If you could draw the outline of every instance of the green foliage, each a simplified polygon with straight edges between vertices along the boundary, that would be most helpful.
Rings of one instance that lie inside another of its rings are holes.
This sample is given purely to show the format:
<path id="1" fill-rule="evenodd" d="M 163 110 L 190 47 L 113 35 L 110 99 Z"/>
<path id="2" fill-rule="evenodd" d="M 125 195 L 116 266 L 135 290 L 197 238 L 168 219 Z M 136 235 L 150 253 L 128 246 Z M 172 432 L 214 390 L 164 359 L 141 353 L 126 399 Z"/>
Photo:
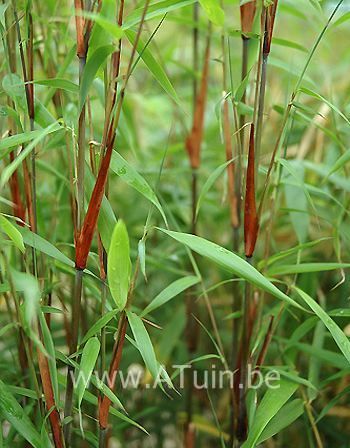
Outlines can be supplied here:
<path id="1" fill-rule="evenodd" d="M 127 301 L 130 282 L 131 266 L 129 240 L 127 230 L 123 221 L 119 220 L 114 228 L 108 253 L 108 270 L 107 275 L 110 291 L 118 309 L 122 310 L 125 308 Z"/>
<path id="2" fill-rule="evenodd" d="M 268 20 L 261 16 L 261 2 L 250 1 L 186 0 L 49 2 L 3 1 L 0 6 L 0 239 L 0 446 L 66 447 L 119 445 L 124 446 L 177 446 L 186 440 L 186 447 L 276 446 L 348 446 L 348 426 L 350 357 L 349 294 L 350 241 L 349 232 L 350 117 L 348 77 L 350 15 L 345 1 L 279 1 L 265 76 L 259 47 L 276 1 L 266 1 Z M 244 258 L 245 237 L 253 216 L 246 194 L 249 131 L 262 119 L 261 145 L 255 131 L 254 189 L 250 175 L 250 197 L 256 200 L 259 229 L 254 257 Z M 241 7 L 246 6 L 253 29 L 242 37 Z M 191 143 L 200 149 L 198 168 L 190 164 Z M 89 251 L 86 269 L 80 270 L 78 248 Z M 210 37 L 207 81 L 203 73 L 206 46 Z M 278 374 L 272 388 L 265 383 L 270 371 Z M 80 232 L 88 209 L 97 220 L 88 220 Z M 69 379 L 75 382 L 69 401 Z M 84 246 L 87 233 L 93 240 Z M 259 375 L 266 380 L 258 387 Z"/>

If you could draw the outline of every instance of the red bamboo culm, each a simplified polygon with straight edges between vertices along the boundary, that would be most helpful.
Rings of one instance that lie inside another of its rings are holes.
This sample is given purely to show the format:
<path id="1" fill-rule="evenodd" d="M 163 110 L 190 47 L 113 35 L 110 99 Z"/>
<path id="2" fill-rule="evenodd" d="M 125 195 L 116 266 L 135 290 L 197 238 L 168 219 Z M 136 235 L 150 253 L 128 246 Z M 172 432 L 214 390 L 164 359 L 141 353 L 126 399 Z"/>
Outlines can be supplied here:
<path id="1" fill-rule="evenodd" d="M 253 0 L 240 6 L 241 26 L 241 30 L 243 34 L 246 38 L 247 37 L 246 35 L 252 31 L 254 19 L 256 11 L 256 0 Z"/>
<path id="2" fill-rule="evenodd" d="M 245 253 L 246 257 L 249 258 L 253 255 L 257 239 L 259 226 L 256 204 L 255 179 L 255 155 L 254 132 L 254 126 L 252 123 L 250 133 L 249 148 L 246 181 L 245 207 L 244 212 L 244 231 Z"/>
<path id="3" fill-rule="evenodd" d="M 276 14 L 277 10 L 278 0 L 274 0 L 272 5 L 267 8 L 265 20 L 265 36 L 264 40 L 263 51 L 264 55 L 268 55 L 270 52 L 273 32 Z"/>
<path id="4" fill-rule="evenodd" d="M 186 140 L 186 148 L 189 156 L 192 169 L 197 169 L 200 164 L 200 153 L 202 141 L 204 124 L 204 119 L 208 85 L 209 66 L 210 50 L 210 33 L 207 39 L 207 43 L 205 52 L 205 56 L 202 74 L 200 89 L 197 96 L 192 128 L 190 133 Z"/>

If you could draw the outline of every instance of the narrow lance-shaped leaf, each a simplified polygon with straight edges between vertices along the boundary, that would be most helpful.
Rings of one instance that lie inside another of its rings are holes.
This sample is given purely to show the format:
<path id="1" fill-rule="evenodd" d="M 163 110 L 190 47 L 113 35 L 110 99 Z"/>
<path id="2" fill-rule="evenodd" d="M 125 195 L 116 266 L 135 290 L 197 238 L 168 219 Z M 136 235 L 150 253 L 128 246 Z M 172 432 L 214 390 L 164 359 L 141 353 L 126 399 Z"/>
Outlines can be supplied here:
<path id="1" fill-rule="evenodd" d="M 327 328 L 332 335 L 334 340 L 338 346 L 349 363 L 350 363 L 350 342 L 347 337 L 344 333 L 339 327 L 315 300 L 310 297 L 310 296 L 300 289 L 295 287 L 296 290 L 300 296 L 321 320 Z"/>
<path id="2" fill-rule="evenodd" d="M 150 4 L 145 17 L 145 21 L 147 21 L 166 14 L 174 10 L 176 10 L 192 4 L 196 2 L 196 0 L 164 0 L 162 1 L 157 1 L 156 3 Z M 123 29 L 128 29 L 140 23 L 143 12 L 143 7 L 139 7 L 130 13 L 125 21 L 123 25 Z"/>
<path id="3" fill-rule="evenodd" d="M 105 314 L 92 325 L 87 332 L 82 341 L 81 344 L 83 344 L 89 339 L 93 336 L 95 335 L 103 328 L 108 324 L 119 311 L 116 309 L 110 311 Z"/>
<path id="4" fill-rule="evenodd" d="M 99 47 L 95 50 L 88 60 L 85 66 L 81 82 L 80 91 L 80 110 L 81 110 L 86 100 L 88 93 L 90 87 L 99 69 L 106 60 L 107 58 L 116 48 L 112 45 L 104 45 L 106 46 Z"/>
<path id="5" fill-rule="evenodd" d="M 237 255 L 225 248 L 203 238 L 194 235 L 166 230 L 158 228 L 160 230 L 199 254 L 210 259 L 230 272 L 236 275 L 278 298 L 285 301 L 294 306 L 305 311 L 305 309 L 281 291 L 275 286 L 265 277 L 250 264 Z"/>
<path id="6" fill-rule="evenodd" d="M 210 175 L 203 186 L 199 196 L 196 208 L 196 216 L 197 218 L 202 203 L 206 195 L 214 183 L 219 177 L 223 172 L 227 166 L 233 163 L 232 159 L 226 162 L 215 169 Z"/>
<path id="7" fill-rule="evenodd" d="M 3 417 L 7 420 L 13 428 L 27 440 L 33 447 L 38 448 L 42 448 L 40 435 L 29 418 L 24 410 L 20 405 L 15 398 L 9 391 L 8 387 L 0 379 L 0 412 Z"/>
<path id="8" fill-rule="evenodd" d="M 284 264 L 273 266 L 268 269 L 268 274 L 272 276 L 279 275 L 291 274 L 328 271 L 340 269 L 345 269 L 350 268 L 350 263 L 335 263 L 329 262 L 331 263 L 305 263 L 289 265 L 282 265 Z"/>
<path id="9" fill-rule="evenodd" d="M 298 388 L 298 384 L 282 379 L 278 385 L 274 384 L 274 388 L 269 388 L 265 394 L 257 410 L 246 441 L 242 446 L 242 448 L 254 448 L 260 436 L 270 421 L 277 413 Z"/>
<path id="10" fill-rule="evenodd" d="M 25 249 L 22 236 L 21 234 L 15 226 L 7 219 L 2 215 L 0 215 L 0 227 L 3 232 L 7 235 L 18 249 L 23 253 L 24 253 Z"/>
<path id="11" fill-rule="evenodd" d="M 244 215 L 244 230 L 245 252 L 246 257 L 251 257 L 254 252 L 258 234 L 259 225 L 256 207 L 255 178 L 255 159 L 254 136 L 254 124 L 251 128 L 249 146 L 248 162 L 246 180 L 245 208 Z"/>
<path id="12" fill-rule="evenodd" d="M 24 243 L 29 246 L 34 248 L 38 251 L 51 257 L 71 267 L 74 267 L 74 262 L 65 255 L 51 243 L 45 239 L 38 235 L 33 232 L 26 227 L 21 227 L 23 226 L 16 225 L 16 229 L 21 233 Z"/>
<path id="13" fill-rule="evenodd" d="M 151 374 L 154 379 L 158 378 L 159 373 L 158 369 L 158 365 L 151 340 L 141 318 L 134 313 L 127 310 L 127 315 L 129 323 L 137 345 L 143 359 L 147 368 Z"/>
<path id="14" fill-rule="evenodd" d="M 7 183 L 11 176 L 22 162 L 34 149 L 39 142 L 46 136 L 51 133 L 61 129 L 61 127 L 58 122 L 54 122 L 46 128 L 41 130 L 35 137 L 33 141 L 16 157 L 13 162 L 8 165 L 2 172 L 1 179 L 1 185 L 3 186 Z"/>
<path id="15" fill-rule="evenodd" d="M 221 8 L 219 0 L 199 0 L 200 3 L 207 15 L 210 21 L 219 26 L 223 26 L 225 18 L 225 15 L 223 9 Z"/>
<path id="16" fill-rule="evenodd" d="M 152 301 L 144 310 L 141 315 L 141 317 L 153 311 L 175 297 L 182 292 L 195 284 L 199 283 L 200 279 L 194 276 L 188 276 L 190 277 L 185 277 L 177 280 L 172 283 L 157 295 Z"/>
<path id="17" fill-rule="evenodd" d="M 265 35 L 263 47 L 263 52 L 265 56 L 269 55 L 271 47 L 272 38 L 274 26 L 275 19 L 277 10 L 278 0 L 273 0 L 272 4 L 270 5 L 266 8 L 265 29 Z"/>
<path id="18" fill-rule="evenodd" d="M 255 15 L 256 11 L 256 0 L 253 0 L 246 2 L 240 6 L 241 28 L 242 32 L 242 36 L 243 38 L 247 38 L 247 33 L 250 33 L 252 30 Z"/>
<path id="19" fill-rule="evenodd" d="M 112 157 L 110 165 L 111 170 L 117 174 L 124 181 L 133 188 L 140 193 L 156 206 L 162 217 L 167 226 L 167 221 L 162 207 L 156 195 L 150 186 L 144 178 L 117 152 L 113 151 Z"/>
<path id="20" fill-rule="evenodd" d="M 78 408 L 80 408 L 84 393 L 87 386 L 90 380 L 90 378 L 97 360 L 100 348 L 100 343 L 96 336 L 88 340 L 84 347 L 78 373 L 77 395 L 78 397 Z"/>
<path id="21" fill-rule="evenodd" d="M 303 414 L 304 410 L 304 403 L 302 399 L 296 399 L 283 406 L 280 410 L 269 422 L 260 436 L 258 440 L 259 444 L 279 433 L 285 428 L 291 424 L 299 417 Z"/>
<path id="22" fill-rule="evenodd" d="M 160 85 L 166 92 L 176 103 L 180 103 L 178 96 L 165 71 L 158 61 L 155 58 L 152 53 L 149 49 L 140 38 L 137 43 L 136 49 L 144 63 L 153 75 L 156 80 Z M 124 31 L 127 38 L 132 45 L 135 45 L 136 41 L 137 35 L 133 30 L 129 29 Z"/>
<path id="23" fill-rule="evenodd" d="M 119 220 L 116 225 L 113 233 L 108 254 L 107 277 L 111 294 L 119 310 L 123 310 L 126 306 L 130 281 L 130 265 L 131 267 L 129 240 L 127 230 L 123 221 Z"/>

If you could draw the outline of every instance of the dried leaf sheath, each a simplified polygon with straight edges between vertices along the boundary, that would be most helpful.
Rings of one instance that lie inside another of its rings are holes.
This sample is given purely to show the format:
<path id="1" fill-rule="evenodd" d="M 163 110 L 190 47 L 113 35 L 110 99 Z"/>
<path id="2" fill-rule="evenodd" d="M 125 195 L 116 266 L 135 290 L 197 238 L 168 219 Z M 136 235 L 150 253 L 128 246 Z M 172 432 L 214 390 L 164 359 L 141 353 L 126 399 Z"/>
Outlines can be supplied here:
<path id="1" fill-rule="evenodd" d="M 244 230 L 245 250 L 245 254 L 248 258 L 253 255 L 256 243 L 259 225 L 256 207 L 255 177 L 255 155 L 254 132 L 254 126 L 252 124 L 250 134 L 248 161 L 246 180 L 245 208 L 244 213 Z"/>
<path id="2" fill-rule="evenodd" d="M 9 181 L 9 183 L 13 205 L 13 212 L 15 216 L 24 222 L 25 220 L 25 210 L 21 196 L 20 189 L 18 174 L 17 169 L 12 175 Z M 10 154 L 10 162 L 13 162 L 15 158 L 15 153 L 12 151 Z M 23 225 L 22 222 L 18 224 Z"/>
<path id="3" fill-rule="evenodd" d="M 40 348 L 37 349 L 38 362 L 40 373 L 41 380 L 46 403 L 46 408 L 49 413 L 49 419 L 52 431 L 55 448 L 64 448 L 63 436 L 59 412 L 58 412 L 55 401 L 49 367 L 48 360 L 46 356 L 42 353 Z"/>
<path id="4" fill-rule="evenodd" d="M 84 19 L 82 15 L 82 11 L 84 10 L 82 0 L 75 0 L 75 16 L 76 28 L 77 50 L 77 54 L 79 58 L 84 58 L 86 54 L 86 48 L 84 40 Z"/>
<path id="5" fill-rule="evenodd" d="M 113 136 L 108 146 L 104 157 L 102 161 L 101 165 L 88 207 L 82 228 L 77 240 L 76 251 L 76 267 L 81 270 L 85 269 L 88 255 L 96 226 L 99 213 L 103 197 L 108 174 L 109 167 L 113 149 L 114 139 Z"/>
<path id="6" fill-rule="evenodd" d="M 263 47 L 263 51 L 264 55 L 268 55 L 270 52 L 273 32 L 275 19 L 277 10 L 278 0 L 274 0 L 272 5 L 271 6 L 267 8 L 265 20 L 265 35 Z"/>
<path id="7" fill-rule="evenodd" d="M 198 168 L 200 164 L 200 153 L 203 133 L 205 109 L 208 85 L 209 64 L 210 52 L 210 42 L 211 38 L 209 33 L 207 40 L 204 63 L 203 68 L 200 89 L 196 101 L 196 105 L 194 114 L 192 130 L 186 140 L 186 148 L 190 159 L 191 167 L 194 169 Z"/>
<path id="8" fill-rule="evenodd" d="M 252 30 L 255 15 L 256 11 L 256 0 L 251 1 L 240 6 L 241 24 L 241 30 L 243 35 L 246 35 L 243 37 L 247 37 L 246 34 L 250 33 Z"/>

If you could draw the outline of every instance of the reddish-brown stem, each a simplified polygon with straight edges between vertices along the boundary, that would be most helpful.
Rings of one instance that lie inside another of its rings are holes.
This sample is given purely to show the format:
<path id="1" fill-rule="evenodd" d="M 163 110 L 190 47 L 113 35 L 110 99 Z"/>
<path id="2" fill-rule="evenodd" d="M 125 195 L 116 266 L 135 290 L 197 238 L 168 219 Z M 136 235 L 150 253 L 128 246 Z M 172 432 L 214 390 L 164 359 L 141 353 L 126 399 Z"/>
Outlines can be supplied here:
<path id="1" fill-rule="evenodd" d="M 110 388 L 113 390 L 115 386 L 116 373 L 118 373 L 121 360 L 127 326 L 127 319 L 126 314 L 127 313 L 123 312 L 120 318 L 117 338 L 114 347 L 112 357 L 112 361 L 110 365 L 109 372 Z M 107 396 L 103 396 L 99 406 L 99 424 L 101 429 L 104 430 L 108 427 L 108 415 L 111 402 Z"/>

